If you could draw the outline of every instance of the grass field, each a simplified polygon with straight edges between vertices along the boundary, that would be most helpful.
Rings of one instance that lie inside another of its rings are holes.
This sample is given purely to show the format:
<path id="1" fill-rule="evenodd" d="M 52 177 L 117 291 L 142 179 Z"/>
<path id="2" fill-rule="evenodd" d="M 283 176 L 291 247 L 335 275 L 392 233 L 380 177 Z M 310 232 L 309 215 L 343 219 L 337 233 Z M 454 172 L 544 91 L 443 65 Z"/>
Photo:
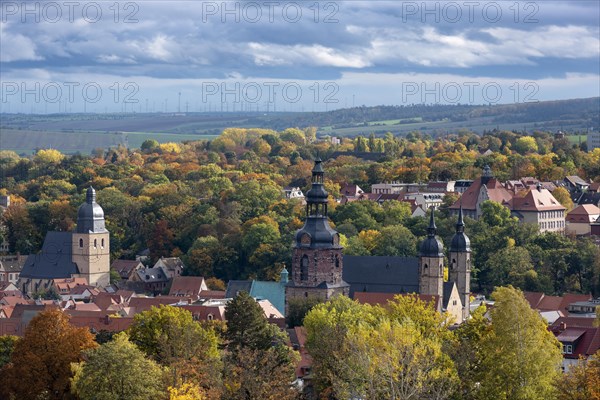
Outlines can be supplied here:
<path id="1" fill-rule="evenodd" d="M 45 148 L 54 148 L 66 154 L 71 154 L 79 152 L 83 154 L 89 154 L 94 148 L 107 148 L 127 143 L 129 148 L 139 148 L 145 139 L 155 139 L 160 143 L 212 139 L 217 135 L 166 133 L 124 132 L 112 133 L 88 131 L 82 132 L 44 131 L 0 129 L 0 150 L 12 150 L 20 154 L 32 154 L 36 149 Z"/>

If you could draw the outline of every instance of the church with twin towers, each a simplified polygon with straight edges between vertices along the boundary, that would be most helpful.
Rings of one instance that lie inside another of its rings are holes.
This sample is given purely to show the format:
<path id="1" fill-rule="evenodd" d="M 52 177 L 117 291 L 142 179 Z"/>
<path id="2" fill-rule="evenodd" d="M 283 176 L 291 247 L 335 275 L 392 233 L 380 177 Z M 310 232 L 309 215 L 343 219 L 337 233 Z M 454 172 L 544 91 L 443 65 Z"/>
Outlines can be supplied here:
<path id="1" fill-rule="evenodd" d="M 426 239 L 420 244 L 418 257 L 344 256 L 339 233 L 332 228 L 328 220 L 328 194 L 324 187 L 324 170 L 322 160 L 317 158 L 313 167 L 311 188 L 306 195 L 305 225 L 296 233 L 293 248 L 291 271 L 286 290 L 286 305 L 290 299 L 314 297 L 325 300 L 337 295 L 345 295 L 364 302 L 390 299 L 396 294 L 417 293 L 421 299 L 434 302 L 435 307 L 441 312 L 448 312 L 458 324 L 469 317 L 471 260 L 470 241 L 464 231 L 463 209 L 459 210 L 456 227 L 447 256 L 448 262 L 448 281 L 443 280 L 446 255 L 442 242 L 436 235 L 437 231 L 433 209 L 430 213 Z"/>

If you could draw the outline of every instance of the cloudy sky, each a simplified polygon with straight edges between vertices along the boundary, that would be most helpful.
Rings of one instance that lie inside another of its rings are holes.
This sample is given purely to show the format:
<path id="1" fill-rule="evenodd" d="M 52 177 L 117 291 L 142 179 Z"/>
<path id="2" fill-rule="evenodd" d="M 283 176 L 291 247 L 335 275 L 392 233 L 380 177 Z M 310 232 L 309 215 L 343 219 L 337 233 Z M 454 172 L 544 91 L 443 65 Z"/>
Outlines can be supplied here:
<path id="1" fill-rule="evenodd" d="M 362 105 L 428 103 L 506 103 L 600 96 L 600 3 L 596 1 L 459 1 L 455 2 L 367 1 L 296 2 L 272 1 L 203 2 L 198 0 L 180 1 L 1 1 L 0 15 L 0 60 L 1 104 L 3 112 L 112 111 L 190 111 L 241 110 L 314 111 Z"/>

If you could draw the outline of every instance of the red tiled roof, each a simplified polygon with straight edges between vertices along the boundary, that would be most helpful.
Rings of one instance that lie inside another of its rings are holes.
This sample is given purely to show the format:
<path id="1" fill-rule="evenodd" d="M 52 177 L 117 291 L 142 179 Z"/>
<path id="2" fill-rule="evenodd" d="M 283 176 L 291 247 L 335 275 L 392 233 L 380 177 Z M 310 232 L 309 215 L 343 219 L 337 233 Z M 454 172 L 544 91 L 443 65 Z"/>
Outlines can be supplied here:
<path id="1" fill-rule="evenodd" d="M 565 358 L 577 359 L 581 356 L 588 357 L 600 350 L 600 327 L 593 327 L 595 318 L 560 317 L 549 329 L 558 337 L 556 338 L 563 342 L 572 342 L 578 339 L 579 340 L 572 354 L 564 354 Z"/>
<path id="2" fill-rule="evenodd" d="M 175 303 L 178 300 L 173 300 L 173 298 L 168 298 L 165 296 L 160 297 L 150 298 L 138 297 L 134 297 L 130 299 L 129 304 L 130 307 L 135 308 L 135 312 L 138 313 L 145 311 L 150 310 L 152 306 L 158 307 L 161 305 L 167 305 Z M 181 298 L 178 299 L 181 300 Z"/>
<path id="3" fill-rule="evenodd" d="M 198 296 L 202 289 L 202 286 L 205 285 L 205 281 L 203 277 L 191 276 L 178 276 L 173 279 L 171 287 L 169 294 L 171 296 Z"/>
<path id="4" fill-rule="evenodd" d="M 544 296 L 545 296 L 544 293 L 538 292 L 523 292 L 524 296 L 530 305 L 531 309 L 538 309 L 538 306 Z"/>
<path id="5" fill-rule="evenodd" d="M 545 295 L 541 300 L 539 303 L 537 308 L 541 311 L 560 311 L 560 307 L 562 303 L 563 299 L 562 297 L 558 296 L 549 296 Z"/>
<path id="6" fill-rule="evenodd" d="M 520 195 L 514 196 L 510 202 L 511 208 L 512 210 L 521 211 L 546 211 L 550 210 L 555 211 L 564 211 L 565 207 L 560 204 L 548 190 L 543 188 L 539 189 L 531 189 L 530 187 L 524 195 Z"/>

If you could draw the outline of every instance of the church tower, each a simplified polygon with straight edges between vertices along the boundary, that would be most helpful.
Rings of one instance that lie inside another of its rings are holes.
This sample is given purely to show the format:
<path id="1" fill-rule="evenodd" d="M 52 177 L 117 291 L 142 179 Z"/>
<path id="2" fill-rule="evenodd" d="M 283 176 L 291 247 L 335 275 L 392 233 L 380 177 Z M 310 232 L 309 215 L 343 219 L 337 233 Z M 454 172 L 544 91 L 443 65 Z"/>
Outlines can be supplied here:
<path id="1" fill-rule="evenodd" d="M 443 245 L 436 236 L 437 228 L 434 219 L 434 210 L 432 206 L 429 226 L 427 229 L 427 237 L 421 245 L 419 256 L 419 293 L 427 295 L 436 295 L 443 299 L 444 269 L 444 254 Z"/>
<path id="2" fill-rule="evenodd" d="M 316 297 L 326 300 L 337 294 L 349 295 L 349 286 L 342 278 L 343 261 L 339 235 L 329 224 L 327 214 L 328 193 L 324 188 L 324 172 L 321 159 L 317 157 L 312 173 L 312 186 L 306 195 L 306 217 L 304 227 L 297 231 L 293 250 L 291 274 L 289 281 L 286 287 L 286 303 L 291 298 Z"/>
<path id="3" fill-rule="evenodd" d="M 451 243 L 449 253 L 450 266 L 449 267 L 449 280 L 456 283 L 457 287 L 463 306 L 463 321 L 468 318 L 470 311 L 469 307 L 470 303 L 470 284 L 471 262 L 471 257 L 470 240 L 464 232 L 464 226 L 462 206 L 460 206 L 458 220 L 456 226 L 456 232 L 453 237 Z"/>
<path id="4" fill-rule="evenodd" d="M 110 250 L 109 233 L 105 227 L 104 213 L 101 207 L 96 202 L 96 194 L 94 189 L 90 186 L 87 190 L 86 195 L 86 202 L 79 207 L 76 231 L 72 235 L 72 261 L 77 264 L 79 271 L 79 276 L 87 279 L 89 285 L 96 286 L 105 287 L 110 284 Z"/>

